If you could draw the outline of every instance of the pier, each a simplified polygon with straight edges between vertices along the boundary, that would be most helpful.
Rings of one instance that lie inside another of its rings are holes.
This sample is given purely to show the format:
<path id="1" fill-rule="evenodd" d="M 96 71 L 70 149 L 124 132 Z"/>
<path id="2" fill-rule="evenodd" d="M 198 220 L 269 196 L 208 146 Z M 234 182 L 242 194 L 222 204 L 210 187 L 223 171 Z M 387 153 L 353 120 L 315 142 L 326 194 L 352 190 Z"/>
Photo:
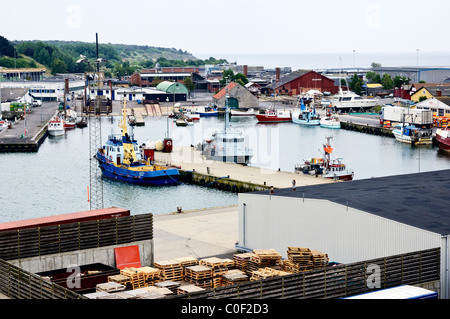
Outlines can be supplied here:
<path id="1" fill-rule="evenodd" d="M 172 153 L 167 153 L 155 152 L 155 160 L 162 163 L 174 165 L 180 167 L 181 178 L 181 182 L 211 187 L 219 189 L 238 193 L 245 192 L 263 190 L 274 188 L 280 188 L 293 187 L 293 181 L 295 180 L 295 187 L 328 183 L 334 183 L 335 181 L 328 179 L 297 173 L 247 166 L 239 164 L 215 161 L 206 159 L 202 156 L 200 151 L 196 151 L 193 147 L 180 147 L 174 146 Z"/>

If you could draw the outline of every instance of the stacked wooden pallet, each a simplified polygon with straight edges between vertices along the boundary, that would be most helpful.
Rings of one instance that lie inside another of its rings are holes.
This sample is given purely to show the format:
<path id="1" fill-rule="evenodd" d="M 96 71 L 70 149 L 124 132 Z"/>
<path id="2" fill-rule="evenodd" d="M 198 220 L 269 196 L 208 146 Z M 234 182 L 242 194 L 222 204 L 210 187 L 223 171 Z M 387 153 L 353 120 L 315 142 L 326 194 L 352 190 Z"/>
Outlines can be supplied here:
<path id="1" fill-rule="evenodd" d="M 237 269 L 233 269 L 226 272 L 226 273 L 222 275 L 222 286 L 228 286 L 236 284 L 240 282 L 244 282 L 249 280 L 249 278 L 244 271 Z"/>
<path id="2" fill-rule="evenodd" d="M 230 259 L 223 259 L 215 257 L 211 257 L 211 258 L 202 259 L 199 261 L 199 265 L 207 266 L 208 267 L 212 269 L 212 274 L 213 286 L 211 287 L 215 288 L 220 287 L 222 284 L 222 275 L 228 271 L 229 269 L 234 267 L 234 261 Z"/>
<path id="3" fill-rule="evenodd" d="M 120 274 L 129 277 L 131 282 L 132 289 L 136 289 L 141 288 L 146 286 L 145 283 L 145 278 L 144 274 L 138 271 L 137 268 L 129 267 L 131 268 L 125 268 L 120 271 Z"/>
<path id="4" fill-rule="evenodd" d="M 250 273 L 261 268 L 270 267 L 275 267 L 280 266 L 282 256 L 276 250 L 272 249 L 255 249 L 252 254 L 248 266 L 248 270 Z"/>
<path id="5" fill-rule="evenodd" d="M 126 289 L 125 285 L 114 282 L 108 282 L 104 283 L 101 283 L 96 285 L 96 292 L 109 292 L 107 293 L 123 291 Z"/>
<path id="6" fill-rule="evenodd" d="M 185 281 L 189 282 L 199 287 L 204 288 L 213 288 L 213 272 L 212 268 L 204 265 L 197 265 L 195 266 L 190 266 L 185 268 L 185 273 L 184 275 Z"/>
<path id="7" fill-rule="evenodd" d="M 177 293 L 178 295 L 187 294 L 195 292 L 204 291 L 205 289 L 192 284 L 188 284 L 190 285 L 185 285 L 181 286 L 178 288 Z"/>
<path id="8" fill-rule="evenodd" d="M 155 267 L 161 270 L 160 278 L 164 281 L 168 280 L 175 281 L 182 281 L 183 279 L 183 268 L 180 262 L 175 260 L 168 260 L 164 261 L 154 262 Z"/>
<path id="9" fill-rule="evenodd" d="M 167 281 L 163 281 L 161 282 L 155 283 L 154 287 L 161 289 L 165 289 L 171 292 L 169 293 L 171 294 L 176 294 L 177 292 L 177 290 L 181 283 L 168 280 Z"/>
<path id="10" fill-rule="evenodd" d="M 131 289 L 132 289 L 132 286 L 131 279 L 129 276 L 121 274 L 117 274 L 117 275 L 108 276 L 108 282 L 113 282 L 124 285 L 126 290 Z"/>
<path id="11" fill-rule="evenodd" d="M 160 276 L 161 270 L 157 269 L 158 268 L 151 267 L 145 266 L 147 267 L 141 267 L 136 270 L 144 275 L 145 286 L 152 286 L 152 285 L 160 280 Z"/>
<path id="12" fill-rule="evenodd" d="M 291 274 L 290 272 L 283 271 L 274 269 L 269 267 L 266 267 L 252 272 L 252 275 L 250 279 L 251 281 L 258 280 L 286 275 Z"/>
<path id="13" fill-rule="evenodd" d="M 251 253 L 243 253 L 239 254 L 235 254 L 233 255 L 234 267 L 244 272 L 247 272 L 248 270 L 248 265 L 253 254 Z"/>
<path id="14" fill-rule="evenodd" d="M 311 251 L 312 255 L 312 259 L 314 267 L 315 268 L 323 268 L 328 266 L 329 262 L 329 260 L 328 255 L 322 252 L 316 250 L 312 250 L 314 251 Z"/>

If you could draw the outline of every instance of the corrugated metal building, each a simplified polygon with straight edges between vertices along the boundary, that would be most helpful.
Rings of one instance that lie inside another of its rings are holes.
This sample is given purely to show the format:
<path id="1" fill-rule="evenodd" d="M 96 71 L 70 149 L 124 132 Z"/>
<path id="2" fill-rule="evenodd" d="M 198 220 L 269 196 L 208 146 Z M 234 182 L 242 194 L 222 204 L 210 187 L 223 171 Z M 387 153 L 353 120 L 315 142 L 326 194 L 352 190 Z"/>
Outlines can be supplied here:
<path id="1" fill-rule="evenodd" d="M 410 79 L 412 83 L 417 83 L 420 81 L 424 81 L 428 83 L 440 83 L 450 77 L 450 67 L 431 67 L 415 66 L 410 67 L 379 67 L 373 68 L 373 71 L 381 75 L 385 74 L 389 74 L 392 79 L 396 76 L 404 76 Z"/>
<path id="2" fill-rule="evenodd" d="M 450 193 L 450 170 L 438 171 L 377 178 L 301 187 L 275 190 L 271 195 L 269 191 L 239 194 L 239 240 L 237 247 L 244 249 L 275 249 L 286 256 L 286 247 L 291 246 L 307 247 L 327 253 L 331 261 L 342 263 L 349 263 L 434 248 L 441 247 L 441 297 L 449 298 L 448 266 L 449 260 L 450 212 L 448 197 Z"/>

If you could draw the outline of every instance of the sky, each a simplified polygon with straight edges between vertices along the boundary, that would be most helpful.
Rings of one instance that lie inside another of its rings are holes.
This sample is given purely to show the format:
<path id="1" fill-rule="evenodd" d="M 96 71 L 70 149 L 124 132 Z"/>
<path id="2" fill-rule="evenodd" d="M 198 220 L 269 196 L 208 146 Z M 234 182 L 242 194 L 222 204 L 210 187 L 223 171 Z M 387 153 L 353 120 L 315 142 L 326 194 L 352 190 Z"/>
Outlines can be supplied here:
<path id="1" fill-rule="evenodd" d="M 448 13 L 450 9 L 450 0 L 433 0 L 427 1 L 407 0 L 315 0 L 311 1 L 295 0 L 228 0 L 223 2 L 207 0 L 133 1 L 101 0 L 93 1 L 81 0 L 63 1 L 59 0 L 17 1 L 0 0 L 0 6 L 6 9 L 0 19 L 0 35 L 10 40 L 57 40 L 95 42 L 95 33 L 98 33 L 100 43 L 122 43 L 181 49 L 194 55 L 208 53 L 219 55 L 224 54 L 323 53 L 346 52 L 414 52 L 419 48 L 421 52 L 450 52 L 450 42 L 446 37 Z"/>

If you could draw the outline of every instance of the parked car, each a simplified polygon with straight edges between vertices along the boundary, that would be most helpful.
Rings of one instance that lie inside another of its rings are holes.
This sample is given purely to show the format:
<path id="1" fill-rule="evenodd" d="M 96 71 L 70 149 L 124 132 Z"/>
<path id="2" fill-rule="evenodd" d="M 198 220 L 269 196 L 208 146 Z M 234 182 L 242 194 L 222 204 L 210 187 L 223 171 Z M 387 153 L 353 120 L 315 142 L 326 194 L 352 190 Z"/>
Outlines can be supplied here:
<path id="1" fill-rule="evenodd" d="M 32 106 L 35 107 L 43 106 L 42 105 L 42 101 L 40 100 L 33 100 L 32 102 Z"/>

